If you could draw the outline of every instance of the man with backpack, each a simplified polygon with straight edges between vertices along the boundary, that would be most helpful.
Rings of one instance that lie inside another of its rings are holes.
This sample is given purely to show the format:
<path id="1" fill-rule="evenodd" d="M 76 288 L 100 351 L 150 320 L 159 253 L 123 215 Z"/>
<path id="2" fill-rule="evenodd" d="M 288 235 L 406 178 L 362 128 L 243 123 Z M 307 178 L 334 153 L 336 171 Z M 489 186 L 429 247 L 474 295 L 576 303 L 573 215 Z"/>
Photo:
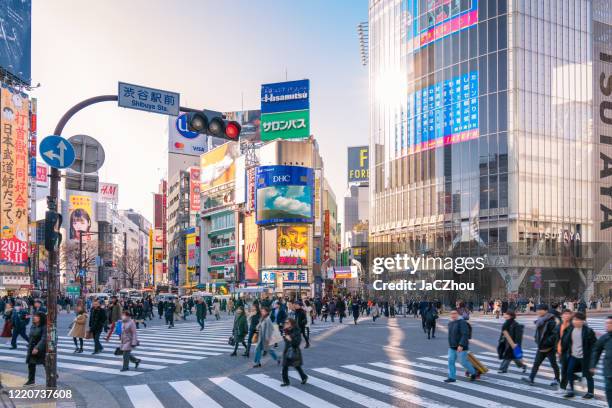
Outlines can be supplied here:
<path id="1" fill-rule="evenodd" d="M 307 324 L 308 326 L 307 318 L 308 318 L 303 308 L 303 304 L 301 300 L 299 300 L 294 303 L 295 319 L 298 326 L 304 338 L 306 343 L 305 348 L 309 348 L 309 334 L 307 330 Z"/>
<path id="2" fill-rule="evenodd" d="M 531 385 L 535 384 L 534 380 L 541 364 L 547 358 L 554 372 L 555 380 L 550 383 L 551 387 L 557 387 L 560 383 L 560 371 L 557 363 L 555 346 L 557 345 L 557 329 L 556 331 L 557 322 L 554 315 L 548 311 L 548 305 L 540 304 L 535 308 L 539 318 L 535 321 L 536 329 L 534 338 L 537 346 L 537 350 L 532 369 L 529 377 L 523 377 L 522 380 Z"/>

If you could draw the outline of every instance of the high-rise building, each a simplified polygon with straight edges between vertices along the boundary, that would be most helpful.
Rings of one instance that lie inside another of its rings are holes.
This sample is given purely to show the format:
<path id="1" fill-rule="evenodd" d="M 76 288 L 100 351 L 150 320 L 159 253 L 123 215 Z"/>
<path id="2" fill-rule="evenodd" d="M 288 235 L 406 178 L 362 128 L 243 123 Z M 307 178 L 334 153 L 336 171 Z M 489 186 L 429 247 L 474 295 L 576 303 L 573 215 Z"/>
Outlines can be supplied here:
<path id="1" fill-rule="evenodd" d="M 369 7 L 370 141 L 370 239 L 381 251 L 392 243 L 410 253 L 441 256 L 487 255 L 487 268 L 457 276 L 450 271 L 430 271 L 439 275 L 473 281 L 479 289 L 478 294 L 457 292 L 458 297 L 520 296 L 529 297 L 589 297 L 595 292 L 608 295 L 609 256 L 604 256 L 597 243 L 609 244 L 612 238 L 609 222 L 610 194 L 605 176 L 612 126 L 610 98 L 612 65 L 610 33 L 612 20 L 611 2 L 603 0 L 526 1 L 506 0 L 370 0 Z"/>

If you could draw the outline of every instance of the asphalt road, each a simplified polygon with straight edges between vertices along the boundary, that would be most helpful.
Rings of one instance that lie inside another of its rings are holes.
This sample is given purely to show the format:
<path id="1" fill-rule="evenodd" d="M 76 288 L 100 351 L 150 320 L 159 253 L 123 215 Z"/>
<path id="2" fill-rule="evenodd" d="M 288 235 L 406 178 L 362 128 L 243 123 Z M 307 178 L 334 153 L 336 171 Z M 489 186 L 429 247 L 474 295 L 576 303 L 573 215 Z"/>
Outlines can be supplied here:
<path id="1" fill-rule="evenodd" d="M 148 328 L 139 330 L 141 345 L 134 353 L 143 361 L 138 370 L 120 374 L 120 357 L 113 357 L 114 343 L 106 344 L 103 355 L 91 356 L 91 340 L 83 354 L 72 354 L 71 339 L 66 338 L 71 317 L 62 313 L 59 324 L 60 342 L 60 386 L 75 391 L 71 406 L 145 408 L 173 407 L 317 407 L 466 407 L 604 407 L 602 377 L 596 377 L 596 401 L 581 400 L 584 382 L 577 388 L 578 397 L 571 401 L 565 400 L 560 392 L 549 387 L 553 372 L 545 362 L 534 387 L 521 383 L 521 371 L 513 367 L 508 374 L 497 374 L 498 361 L 495 352 L 502 321 L 489 318 L 472 318 L 473 338 L 469 347 L 491 371 L 472 384 L 462 377 L 463 369 L 458 368 L 458 383 L 445 384 L 447 358 L 446 318 L 439 319 L 437 338 L 428 341 L 421 328 L 421 321 L 412 317 L 381 318 L 375 322 L 363 317 L 357 325 L 345 318 L 345 324 L 316 322 L 312 329 L 312 347 L 303 351 L 304 369 L 310 377 L 309 384 L 300 386 L 299 379 L 292 378 L 292 387 L 280 388 L 280 368 L 267 356 L 263 358 L 263 368 L 252 368 L 253 347 L 250 360 L 243 356 L 231 357 L 227 341 L 231 328 L 231 319 L 226 316 L 219 322 L 209 318 L 205 330 L 201 333 L 192 316 L 187 322 L 178 322 L 175 328 L 168 330 L 156 316 Z M 0 371 L 25 374 L 24 347 L 11 352 L 6 345 L 0 345 Z M 519 317 L 525 325 L 525 340 L 523 346 L 529 366 L 533 358 L 533 317 Z M 601 333 L 605 316 L 590 316 L 590 324 Z M 41 371 L 37 382 L 45 383 Z"/>

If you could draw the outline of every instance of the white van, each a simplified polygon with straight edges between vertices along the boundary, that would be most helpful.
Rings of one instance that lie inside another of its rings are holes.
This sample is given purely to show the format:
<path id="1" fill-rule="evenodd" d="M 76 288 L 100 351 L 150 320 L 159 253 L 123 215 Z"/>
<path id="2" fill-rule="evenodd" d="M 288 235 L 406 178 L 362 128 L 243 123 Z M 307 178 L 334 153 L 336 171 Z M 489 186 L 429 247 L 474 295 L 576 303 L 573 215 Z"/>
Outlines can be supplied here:
<path id="1" fill-rule="evenodd" d="M 108 304 L 110 300 L 110 294 L 106 293 L 89 293 L 88 295 L 87 293 L 87 298 L 92 300 L 93 301 L 97 299 L 101 302 L 103 302 L 106 304 Z"/>

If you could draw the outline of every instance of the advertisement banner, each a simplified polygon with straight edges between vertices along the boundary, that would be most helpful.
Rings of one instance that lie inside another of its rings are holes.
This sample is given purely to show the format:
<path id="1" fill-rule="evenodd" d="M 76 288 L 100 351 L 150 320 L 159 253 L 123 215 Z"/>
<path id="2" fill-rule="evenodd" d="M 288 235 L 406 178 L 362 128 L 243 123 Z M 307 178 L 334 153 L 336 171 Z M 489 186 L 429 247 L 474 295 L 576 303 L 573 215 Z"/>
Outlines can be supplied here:
<path id="1" fill-rule="evenodd" d="M 208 136 L 203 134 L 192 132 L 187 129 L 187 123 L 185 113 L 178 116 L 170 116 L 168 120 L 168 127 L 169 131 L 168 138 L 168 152 L 193 156 L 199 156 L 208 151 Z"/>
<path id="2" fill-rule="evenodd" d="M 244 216 L 244 251 L 245 279 L 248 281 L 257 281 L 259 276 L 259 235 L 254 212 Z"/>
<path id="3" fill-rule="evenodd" d="M 321 237 L 322 227 L 322 213 L 321 215 L 322 207 L 322 169 L 315 169 L 314 188 L 314 200 L 313 204 L 314 210 L 314 236 Z"/>
<path id="4" fill-rule="evenodd" d="M 278 83 L 262 84 L 261 89 L 261 113 L 273 113 L 309 109 L 309 79 L 304 80 L 290 81 Z"/>
<path id="5" fill-rule="evenodd" d="M 232 182 L 235 180 L 235 160 L 240 154 L 238 142 L 228 142 L 206 153 L 201 156 L 201 191 L 205 191 L 217 186 Z"/>
<path id="6" fill-rule="evenodd" d="M 257 167 L 256 184 L 256 204 L 257 224 L 286 223 L 304 222 L 309 223 L 313 221 L 313 214 L 312 210 L 314 175 L 313 170 L 305 167 L 277 165 L 279 166 L 261 166 Z"/>
<path id="7" fill-rule="evenodd" d="M 69 238 L 75 240 L 79 240 L 80 235 L 86 232 L 90 232 L 92 224 L 92 201 L 91 197 L 78 195 L 71 195 L 69 198 L 69 225 L 70 229 Z M 83 234 L 83 241 L 90 241 L 93 235 L 87 234 Z"/>
<path id="8" fill-rule="evenodd" d="M 36 166 L 36 185 L 40 187 L 48 187 L 49 185 L 49 168 L 43 163 L 37 163 Z"/>
<path id="9" fill-rule="evenodd" d="M 27 84 L 31 83 L 31 0 L 0 0 L 0 20 L 2 23 L 2 39 L 0 55 L 0 66 L 21 81 Z"/>
<path id="10" fill-rule="evenodd" d="M 369 178 L 369 146 L 359 146 L 357 147 L 348 147 L 348 172 L 347 179 L 348 183 L 357 182 L 368 182 Z"/>
<path id="11" fill-rule="evenodd" d="M 201 198 L 200 191 L 201 186 L 200 184 L 201 172 L 199 167 L 189 167 L 190 181 L 190 199 L 189 197 L 190 205 L 190 211 L 200 212 L 200 202 Z"/>
<path id="12" fill-rule="evenodd" d="M 247 178 L 246 183 L 247 183 L 246 187 L 247 191 L 246 199 L 245 212 L 252 212 L 255 210 L 256 194 L 255 195 L 256 189 L 256 167 L 252 167 L 246 170 Z"/>
<path id="13" fill-rule="evenodd" d="M 277 245 L 277 261 L 278 265 L 308 266 L 309 256 L 309 226 L 305 225 L 278 226 Z"/>
<path id="14" fill-rule="evenodd" d="M 186 235 L 186 253 L 187 269 L 188 275 L 195 273 L 199 264 L 199 234 L 196 229 L 191 229 Z M 187 281 L 192 281 L 188 277 Z"/>
<path id="15" fill-rule="evenodd" d="M 118 204 L 118 184 L 99 182 L 99 197 L 100 201 L 109 203 Z"/>
<path id="16" fill-rule="evenodd" d="M 25 95 L 2 86 L 0 98 L 1 115 L 0 120 L 1 127 L 0 140 L 0 263 L 23 264 L 27 263 L 28 241 L 28 206 L 29 202 L 28 179 L 28 171 L 29 163 L 28 159 L 29 109 L 29 101 Z"/>
<path id="17" fill-rule="evenodd" d="M 310 136 L 310 119 L 309 110 L 301 110 L 299 111 L 294 111 L 266 114 L 262 114 L 261 121 L 261 140 L 266 141 L 278 139 L 287 139 L 306 138 Z"/>

